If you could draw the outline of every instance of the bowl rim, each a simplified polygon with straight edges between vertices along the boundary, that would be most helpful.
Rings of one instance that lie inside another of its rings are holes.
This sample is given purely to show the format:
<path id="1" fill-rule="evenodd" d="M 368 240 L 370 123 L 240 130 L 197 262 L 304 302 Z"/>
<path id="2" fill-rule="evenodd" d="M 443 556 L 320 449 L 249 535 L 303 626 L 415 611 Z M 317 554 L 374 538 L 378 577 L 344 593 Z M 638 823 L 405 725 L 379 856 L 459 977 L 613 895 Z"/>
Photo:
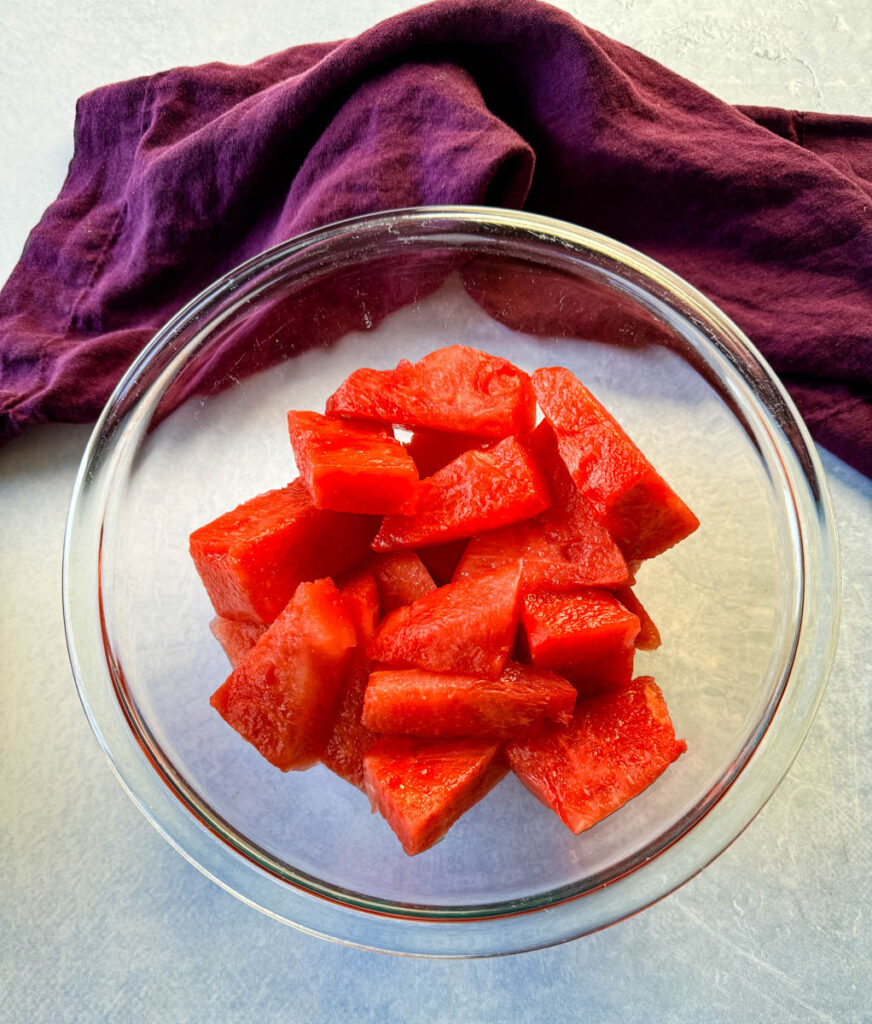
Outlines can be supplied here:
<path id="1" fill-rule="evenodd" d="M 834 653 L 839 614 L 838 553 L 828 487 L 814 447 L 786 391 L 753 344 L 717 307 L 674 273 L 628 246 L 573 224 L 524 212 L 488 207 L 444 206 L 392 210 L 338 221 L 279 243 L 228 272 L 187 303 L 143 348 L 113 392 L 89 440 L 74 487 L 64 540 L 63 603 L 67 646 L 79 696 L 90 723 L 124 789 L 154 827 L 197 868 L 240 899 L 299 929 L 360 947 L 411 955 L 480 956 L 538 948 L 590 933 L 641 910 L 683 884 L 717 856 L 749 825 L 786 773 L 808 731 L 821 698 Z M 567 894 L 559 889 L 530 905 L 521 900 L 490 913 L 483 907 L 436 909 L 408 906 L 366 898 L 360 901 L 334 886 L 313 886 L 282 874 L 225 835 L 219 821 L 207 821 L 160 764 L 124 696 L 123 675 L 113 662 L 100 602 L 99 543 L 90 514 L 110 493 L 113 446 L 137 403 L 140 380 L 189 324 L 272 268 L 308 249 L 351 234 L 361 238 L 412 225 L 438 227 L 444 232 L 470 226 L 508 230 L 614 261 L 689 307 L 700 321 L 731 340 L 769 387 L 777 408 L 768 410 L 784 430 L 784 437 L 769 436 L 784 470 L 798 520 L 802 584 L 793 657 L 756 735 L 748 738 L 741 762 L 701 815 L 675 829 L 644 861 L 617 872 L 602 884 Z M 134 744 L 118 737 L 118 722 L 108 723 L 110 701 L 95 688 L 108 682 Z M 88 642 L 86 606 L 96 609 L 103 643 Z M 602 904 L 595 913 L 581 915 L 573 910 L 593 896 Z M 794 725 L 786 738 L 769 727 L 778 716 Z M 685 838 L 702 834 L 704 850 L 688 851 Z M 753 794 L 749 807 L 737 807 L 739 790 Z M 613 898 L 635 878 L 629 901 Z"/>

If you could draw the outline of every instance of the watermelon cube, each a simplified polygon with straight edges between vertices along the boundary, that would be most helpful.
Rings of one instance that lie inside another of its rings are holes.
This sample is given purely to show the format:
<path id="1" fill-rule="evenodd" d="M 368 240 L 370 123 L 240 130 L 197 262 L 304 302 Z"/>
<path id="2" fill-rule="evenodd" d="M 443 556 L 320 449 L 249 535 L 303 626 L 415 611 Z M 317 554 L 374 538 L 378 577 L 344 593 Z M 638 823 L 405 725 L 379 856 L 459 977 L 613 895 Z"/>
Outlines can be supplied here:
<path id="1" fill-rule="evenodd" d="M 209 701 L 221 716 L 269 761 L 283 771 L 306 769 L 319 759 L 329 735 L 348 657 L 358 640 L 344 601 L 331 579 L 299 584 L 291 600 Z"/>
<path id="2" fill-rule="evenodd" d="M 231 664 L 234 668 L 247 654 L 256 643 L 267 627 L 262 624 L 236 621 L 216 616 L 210 621 L 210 630 L 221 645 Z"/>
<path id="3" fill-rule="evenodd" d="M 416 464 L 421 479 L 431 476 L 450 462 L 469 450 L 481 450 L 493 443 L 479 439 L 469 435 L 444 433 L 435 431 L 415 431 L 405 447 Z"/>
<path id="4" fill-rule="evenodd" d="M 476 533 L 506 526 L 538 514 L 550 504 L 550 496 L 546 482 L 532 454 L 514 438 L 507 438 L 488 451 L 468 451 L 421 483 L 417 513 L 410 516 L 386 516 L 371 546 L 378 551 L 387 551 L 445 542 L 471 536 Z"/>
<path id="5" fill-rule="evenodd" d="M 386 614 L 396 608 L 410 604 L 436 589 L 436 584 L 419 556 L 410 550 L 377 556 L 372 563 L 372 571 L 377 582 L 382 612 Z"/>
<path id="6" fill-rule="evenodd" d="M 522 567 L 520 562 L 482 576 L 441 587 L 410 605 L 397 608 L 385 617 L 368 647 L 370 660 L 392 667 L 413 666 L 436 672 L 481 674 L 495 679 L 501 674 L 514 643 L 519 611 L 519 589 Z"/>
<path id="7" fill-rule="evenodd" d="M 373 635 L 379 614 L 379 597 L 375 580 L 371 572 L 363 571 L 356 574 L 342 587 L 340 592 L 356 632 L 357 646 L 351 651 L 345 670 L 338 699 L 337 712 L 322 755 L 322 762 L 334 773 L 362 790 L 363 786 L 363 757 L 378 737 L 361 723 L 363 702 L 371 667 L 365 653 L 365 645 Z"/>
<path id="8" fill-rule="evenodd" d="M 403 446 L 383 427 L 327 418 L 315 412 L 291 411 L 287 415 L 289 434 L 300 476 L 306 485 L 316 508 L 364 514 L 412 514 L 417 506 L 418 471 L 412 458 Z"/>
<path id="9" fill-rule="evenodd" d="M 364 758 L 364 782 L 373 810 L 378 810 L 401 841 L 404 850 L 409 856 L 421 853 L 437 843 L 461 816 L 488 793 L 505 776 L 506 768 L 501 756 L 499 743 L 481 739 L 456 739 L 437 741 L 424 741 L 407 737 L 382 737 Z"/>
<path id="10" fill-rule="evenodd" d="M 326 410 L 329 416 L 367 420 L 396 425 L 415 430 L 420 428 L 498 440 L 512 435 L 528 436 L 535 424 L 535 401 L 529 377 L 506 360 L 468 347 L 454 345 L 434 351 L 414 364 L 403 359 L 394 370 L 360 369 L 351 374 L 328 400 Z"/>
<path id="11" fill-rule="evenodd" d="M 339 574 L 350 568 L 364 556 L 379 522 L 374 518 L 316 509 L 303 482 L 298 479 L 284 488 L 259 495 L 197 530 L 190 536 L 190 552 L 217 614 L 224 618 L 270 624 L 287 604 L 301 582 Z"/>
<path id="12" fill-rule="evenodd" d="M 637 650 L 653 651 L 661 647 L 661 638 L 658 629 L 645 608 L 634 592 L 631 587 L 622 587 L 615 590 L 615 597 L 627 610 L 638 618 L 640 622 L 640 628 L 635 641 L 635 646 Z"/>
<path id="13" fill-rule="evenodd" d="M 554 673 L 509 661 L 498 679 L 469 675 L 432 673 L 418 669 L 381 670 L 371 673 L 364 701 L 363 722 L 375 732 L 437 738 L 472 736 L 508 738 L 543 719 L 569 723 L 578 694 L 571 684 Z"/>
<path id="14" fill-rule="evenodd" d="M 651 677 L 640 677 L 621 690 L 580 702 L 569 726 L 546 723 L 525 736 L 511 741 L 505 747 L 510 766 L 523 784 L 575 834 L 588 829 L 644 790 L 687 749 L 685 741 L 677 740 L 662 693 Z"/>
<path id="15" fill-rule="evenodd" d="M 540 407 L 555 432 L 560 454 L 577 488 L 590 503 L 629 560 L 653 558 L 697 530 L 699 521 L 690 509 L 669 487 L 602 404 L 566 369 L 553 367 L 537 370 L 533 376 L 533 384 Z"/>
<path id="16" fill-rule="evenodd" d="M 582 696 L 620 687 L 629 683 L 632 673 L 635 640 L 640 628 L 639 619 L 624 608 L 609 591 L 592 588 L 572 594 L 530 594 L 524 598 L 521 610 L 521 621 L 533 665 L 554 670 L 575 684 Z"/>

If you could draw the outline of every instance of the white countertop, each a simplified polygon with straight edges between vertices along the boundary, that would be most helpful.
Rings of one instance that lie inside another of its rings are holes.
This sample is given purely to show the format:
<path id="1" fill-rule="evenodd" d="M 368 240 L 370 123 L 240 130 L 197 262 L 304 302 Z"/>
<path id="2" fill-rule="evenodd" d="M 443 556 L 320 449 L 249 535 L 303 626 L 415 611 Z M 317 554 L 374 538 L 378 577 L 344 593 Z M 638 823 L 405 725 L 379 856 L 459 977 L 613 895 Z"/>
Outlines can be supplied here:
<path id="1" fill-rule="evenodd" d="M 78 703 L 64 647 L 59 565 L 66 506 L 89 429 L 70 426 L 35 427 L 0 451 L 0 993 L 0 1019 L 12 1021 L 220 1021 L 224 1020 L 458 1022 L 872 1021 L 872 656 L 868 637 L 872 611 L 872 483 L 822 452 L 835 504 L 843 557 L 843 621 L 835 667 L 816 722 L 788 777 L 747 832 L 699 877 L 653 908 L 600 934 L 554 949 L 501 960 L 462 962 L 414 961 L 358 952 L 300 934 L 239 903 L 180 858 L 143 819 L 114 779 Z M 0 280 L 9 275 L 30 228 L 60 188 L 70 155 L 74 100 L 80 93 L 109 81 L 212 59 L 243 63 L 295 43 L 344 37 L 410 5 L 402 0 L 305 0 L 239 5 L 198 0 L 135 0 L 122 4 L 5 0 L 0 15 Z M 650 55 L 730 101 L 872 115 L 872 13 L 867 0 L 565 0 L 557 5 Z"/>

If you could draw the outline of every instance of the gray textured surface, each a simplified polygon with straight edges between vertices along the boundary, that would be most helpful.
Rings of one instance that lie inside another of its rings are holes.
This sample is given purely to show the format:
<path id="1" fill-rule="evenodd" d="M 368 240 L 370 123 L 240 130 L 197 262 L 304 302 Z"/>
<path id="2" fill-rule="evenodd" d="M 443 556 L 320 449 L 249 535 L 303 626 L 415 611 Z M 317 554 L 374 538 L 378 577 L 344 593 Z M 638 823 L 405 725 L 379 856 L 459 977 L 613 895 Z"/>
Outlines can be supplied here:
<path id="1" fill-rule="evenodd" d="M 13 1021 L 220 1020 L 463 1022 L 618 1021 L 870 1021 L 872 960 L 872 766 L 872 663 L 867 630 L 872 617 L 872 484 L 825 455 L 843 547 L 845 608 L 836 665 L 816 723 L 790 774 L 754 824 L 713 866 L 663 903 L 608 931 L 560 948 L 498 961 L 429 963 L 358 953 L 293 932 L 233 900 L 183 861 L 143 820 L 112 777 L 81 713 L 66 660 L 60 608 L 60 554 L 66 505 L 87 430 L 50 426 L 33 430 L 0 452 L 0 993 L 0 1019 Z M 59 188 L 69 154 L 74 99 L 80 92 L 111 79 L 208 59 L 247 60 L 300 41 L 341 37 L 408 5 L 390 0 L 244 5 L 199 2 L 58 5 L 44 1 L 4 0 L 0 22 L 0 278 L 11 269 L 29 228 Z M 721 0 L 593 0 L 562 4 L 590 24 L 643 50 L 728 100 L 872 114 L 869 0 L 753 2 Z"/>

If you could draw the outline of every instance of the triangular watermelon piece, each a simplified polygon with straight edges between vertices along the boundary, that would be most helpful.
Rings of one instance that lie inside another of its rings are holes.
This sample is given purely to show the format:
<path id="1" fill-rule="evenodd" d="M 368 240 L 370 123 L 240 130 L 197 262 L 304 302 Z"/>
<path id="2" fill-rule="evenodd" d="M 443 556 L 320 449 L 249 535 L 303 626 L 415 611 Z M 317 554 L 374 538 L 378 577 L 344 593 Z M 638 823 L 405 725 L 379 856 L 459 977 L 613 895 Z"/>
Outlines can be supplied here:
<path id="1" fill-rule="evenodd" d="M 381 371 L 365 368 L 354 371 L 327 401 L 327 415 L 382 422 L 415 430 L 421 428 L 452 433 L 468 434 L 480 438 L 502 439 L 508 436 L 528 436 L 535 424 L 535 401 L 528 375 L 506 360 L 468 347 L 454 345 L 434 351 L 414 364 L 404 360 L 393 370 Z"/>
<path id="2" fill-rule="evenodd" d="M 374 732 L 436 738 L 469 736 L 507 738 L 544 719 L 567 723 L 571 718 L 577 695 L 575 687 L 554 673 L 509 661 L 498 679 L 469 675 L 436 673 L 415 669 L 380 670 L 370 675 L 364 703 L 363 720 Z"/>
<path id="3" fill-rule="evenodd" d="M 555 671 L 571 681 L 583 696 L 627 685 L 632 675 L 635 640 L 640 628 L 639 619 L 631 613 L 608 591 L 593 588 L 569 594 L 529 594 L 522 601 L 521 622 L 532 662 L 537 666 Z"/>
<path id="4" fill-rule="evenodd" d="M 270 624 L 290 600 L 300 582 L 335 576 L 351 568 L 367 553 L 378 522 L 376 518 L 316 509 L 303 482 L 297 479 L 286 487 L 259 495 L 195 531 L 190 538 L 190 552 L 217 614 L 223 618 Z"/>
<path id="5" fill-rule="evenodd" d="M 331 728 L 348 657 L 357 640 L 345 603 L 331 579 L 300 584 L 290 602 L 209 701 L 222 717 L 269 761 L 283 771 L 305 769 L 319 760 Z"/>
<path id="6" fill-rule="evenodd" d="M 577 706 L 571 724 L 567 726 L 544 724 L 523 738 L 511 741 L 505 746 L 509 764 L 523 784 L 576 834 L 588 829 L 644 790 L 675 760 L 686 750 L 686 743 L 676 738 L 663 695 L 651 677 L 639 677 L 622 690 L 581 702 Z"/>
<path id="7" fill-rule="evenodd" d="M 316 508 L 363 514 L 412 514 L 417 506 L 418 471 L 412 458 L 403 446 L 390 435 L 389 428 L 328 418 L 315 412 L 290 410 L 287 415 L 289 434 L 298 469 Z"/>
<path id="8" fill-rule="evenodd" d="M 402 551 L 378 556 L 372 561 L 372 570 L 378 585 L 382 613 L 386 614 L 396 608 L 410 604 L 436 589 L 436 584 L 419 556 L 411 551 Z"/>
<path id="9" fill-rule="evenodd" d="M 566 368 L 552 367 L 534 372 L 533 384 L 540 407 L 555 432 L 561 456 L 576 486 L 588 501 L 629 560 L 651 558 L 670 548 L 698 528 L 699 520 L 656 472 L 646 458 L 601 403 Z"/>
<path id="10" fill-rule="evenodd" d="M 362 723 L 362 709 L 370 671 L 370 664 L 365 652 L 366 645 L 373 635 L 379 614 L 379 597 L 375 579 L 370 571 L 357 572 L 340 590 L 359 642 L 350 655 L 344 674 L 335 717 L 322 757 L 323 763 L 336 774 L 358 788 L 363 789 L 363 758 L 378 737 Z"/>
<path id="11" fill-rule="evenodd" d="M 538 514 L 551 503 L 546 480 L 529 450 L 514 438 L 508 438 L 487 451 L 468 451 L 428 479 L 421 481 L 417 512 L 410 516 L 386 516 L 372 544 L 373 550 L 386 551 L 443 543 L 512 524 Z"/>
<path id="12" fill-rule="evenodd" d="M 482 576 L 447 585 L 434 591 L 410 605 L 398 608 L 385 617 L 369 645 L 368 654 L 372 661 L 391 666 L 413 666 L 436 672 L 474 673 L 496 678 L 502 672 L 514 642 L 519 610 L 519 587 L 522 569 L 521 562 Z"/>
<path id="13" fill-rule="evenodd" d="M 382 737 L 364 758 L 365 787 L 374 810 L 378 810 L 401 841 L 404 851 L 410 855 L 421 853 L 439 841 L 462 815 L 489 792 L 505 776 L 506 768 L 500 756 L 500 744 L 489 740 L 464 739 L 425 741 L 404 737 Z"/>

